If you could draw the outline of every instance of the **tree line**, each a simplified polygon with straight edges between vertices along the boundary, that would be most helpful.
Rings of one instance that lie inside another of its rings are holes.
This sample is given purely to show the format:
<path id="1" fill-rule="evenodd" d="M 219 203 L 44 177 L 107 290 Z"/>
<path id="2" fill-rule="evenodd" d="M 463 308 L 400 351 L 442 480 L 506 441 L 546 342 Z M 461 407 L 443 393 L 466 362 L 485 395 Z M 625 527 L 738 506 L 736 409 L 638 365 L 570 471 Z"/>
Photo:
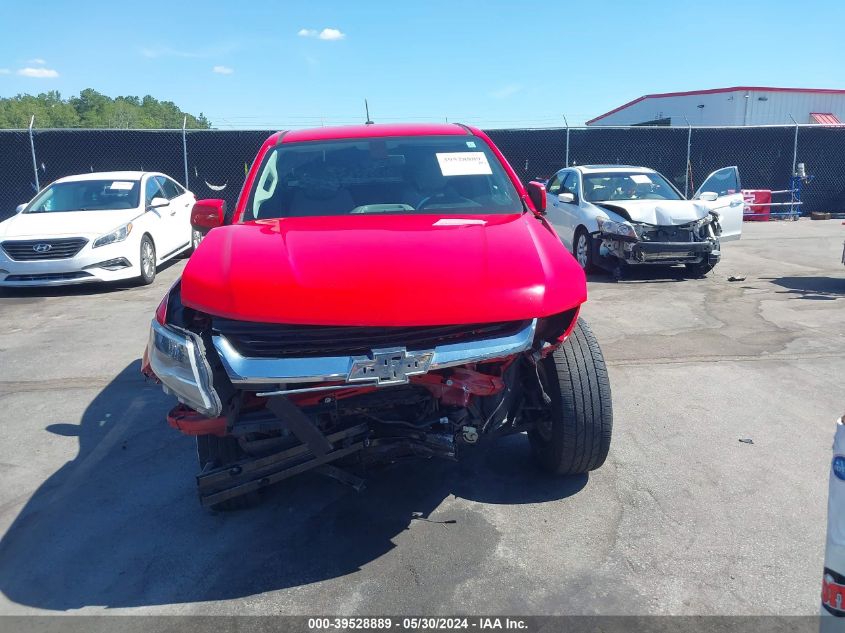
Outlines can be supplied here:
<path id="1" fill-rule="evenodd" d="M 0 98 L 0 129 L 16 129 L 27 128 L 34 114 L 37 128 L 108 128 L 131 129 L 181 129 L 185 117 L 187 129 L 209 129 L 212 123 L 201 113 L 197 116 L 183 112 L 174 102 L 160 101 L 151 96 L 120 96 L 111 98 L 90 88 L 81 91 L 78 96 L 63 99 L 57 90 L 36 95 L 20 94 L 13 97 Z"/>

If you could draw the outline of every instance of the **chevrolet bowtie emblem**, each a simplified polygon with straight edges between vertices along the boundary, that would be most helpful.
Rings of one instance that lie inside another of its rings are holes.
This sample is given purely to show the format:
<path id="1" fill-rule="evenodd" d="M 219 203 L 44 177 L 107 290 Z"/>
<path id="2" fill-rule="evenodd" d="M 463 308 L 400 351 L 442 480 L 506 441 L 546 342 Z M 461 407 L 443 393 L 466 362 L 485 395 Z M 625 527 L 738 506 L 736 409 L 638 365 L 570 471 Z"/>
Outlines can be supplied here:
<path id="1" fill-rule="evenodd" d="M 414 351 L 408 352 L 405 347 L 372 350 L 372 357 L 357 357 L 353 362 L 347 377 L 347 382 L 373 382 L 380 385 L 406 384 L 410 376 L 423 374 L 427 372 L 434 355 L 433 351 Z"/>

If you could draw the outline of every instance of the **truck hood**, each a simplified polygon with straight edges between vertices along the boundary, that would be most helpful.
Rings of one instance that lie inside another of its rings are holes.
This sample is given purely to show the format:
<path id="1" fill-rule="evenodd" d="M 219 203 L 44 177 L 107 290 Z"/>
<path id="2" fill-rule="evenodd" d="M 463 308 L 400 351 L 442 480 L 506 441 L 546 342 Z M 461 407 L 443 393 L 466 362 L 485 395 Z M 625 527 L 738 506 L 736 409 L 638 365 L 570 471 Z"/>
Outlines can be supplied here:
<path id="1" fill-rule="evenodd" d="M 686 224 L 707 216 L 710 210 L 704 205 L 693 201 L 681 200 L 633 200 L 629 201 L 614 201 L 595 203 L 600 207 L 618 214 L 631 221 L 659 226 L 669 226 Z"/>
<path id="2" fill-rule="evenodd" d="M 323 325 L 399 326 L 496 322 L 547 316 L 575 307 L 586 300 L 585 275 L 548 225 L 530 213 L 465 217 L 376 215 L 290 218 L 258 221 L 213 229 L 204 239 L 184 269 L 181 287 L 183 304 L 209 314 L 247 321 Z"/>
<path id="3" fill-rule="evenodd" d="M 66 236 L 99 236 L 109 232 L 133 220 L 141 214 L 140 209 L 128 209 L 124 210 L 54 212 L 48 213 L 20 213 L 0 223 L 0 239 Z"/>

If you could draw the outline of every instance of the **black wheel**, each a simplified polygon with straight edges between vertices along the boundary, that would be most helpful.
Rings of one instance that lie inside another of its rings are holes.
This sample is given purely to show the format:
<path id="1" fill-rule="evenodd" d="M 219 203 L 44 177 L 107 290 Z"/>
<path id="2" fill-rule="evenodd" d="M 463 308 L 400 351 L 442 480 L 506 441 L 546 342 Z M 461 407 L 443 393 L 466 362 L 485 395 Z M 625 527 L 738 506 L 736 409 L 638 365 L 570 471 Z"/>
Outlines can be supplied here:
<path id="1" fill-rule="evenodd" d="M 573 256 L 585 272 L 592 272 L 594 268 L 592 252 L 592 239 L 589 233 L 582 227 L 576 231 L 573 242 Z"/>
<path id="2" fill-rule="evenodd" d="M 562 474 L 581 474 L 598 468 L 605 462 L 611 441 L 612 427 L 612 412 L 611 391 L 604 359 L 597 340 L 585 322 L 579 319 L 571 335 L 561 347 L 541 361 L 539 372 L 544 390 L 551 400 L 546 418 L 539 420 L 529 436 L 535 457 L 545 471 Z"/>
<path id="3" fill-rule="evenodd" d="M 703 259 L 701 262 L 684 265 L 689 276 L 700 278 L 704 277 L 716 266 L 715 262 L 710 262 L 709 259 Z"/>
<path id="4" fill-rule="evenodd" d="M 154 281 L 156 274 L 156 253 L 154 244 L 152 240 L 148 235 L 144 235 L 141 241 L 140 248 L 140 282 L 144 285 L 149 285 Z"/>
<path id="5" fill-rule="evenodd" d="M 245 454 L 234 437 L 228 436 L 221 437 L 213 435 L 200 435 L 196 437 L 197 453 L 200 469 L 201 471 L 209 464 L 214 467 L 224 466 L 238 461 L 243 458 Z M 256 504 L 258 500 L 258 493 L 256 491 L 247 494 L 232 498 L 210 506 L 213 511 L 232 511 L 246 508 Z"/>

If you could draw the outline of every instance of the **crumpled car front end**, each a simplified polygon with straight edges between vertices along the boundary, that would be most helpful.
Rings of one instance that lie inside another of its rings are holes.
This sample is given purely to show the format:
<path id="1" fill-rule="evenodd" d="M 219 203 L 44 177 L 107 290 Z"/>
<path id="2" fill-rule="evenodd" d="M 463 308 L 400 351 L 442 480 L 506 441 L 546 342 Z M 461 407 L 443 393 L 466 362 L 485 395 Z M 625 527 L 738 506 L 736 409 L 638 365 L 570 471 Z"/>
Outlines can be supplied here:
<path id="1" fill-rule="evenodd" d="M 648 264 L 672 265 L 677 264 L 694 264 L 706 261 L 713 266 L 720 260 L 720 248 L 718 239 L 721 229 L 715 214 L 709 214 L 703 218 L 686 224 L 674 226 L 656 226 L 637 222 L 607 220 L 599 221 L 599 234 L 600 238 L 599 253 L 600 257 L 612 257 L 633 265 Z"/>
<path id="2" fill-rule="evenodd" d="M 685 265 L 699 268 L 703 271 L 709 270 L 719 262 L 721 256 L 719 238 L 722 232 L 718 214 L 703 206 L 690 201 L 654 201 L 643 200 L 609 204 L 605 203 L 596 205 L 605 213 L 597 218 L 598 231 L 595 235 L 598 260 L 609 264 L 611 268 L 621 263 L 625 265 Z"/>

